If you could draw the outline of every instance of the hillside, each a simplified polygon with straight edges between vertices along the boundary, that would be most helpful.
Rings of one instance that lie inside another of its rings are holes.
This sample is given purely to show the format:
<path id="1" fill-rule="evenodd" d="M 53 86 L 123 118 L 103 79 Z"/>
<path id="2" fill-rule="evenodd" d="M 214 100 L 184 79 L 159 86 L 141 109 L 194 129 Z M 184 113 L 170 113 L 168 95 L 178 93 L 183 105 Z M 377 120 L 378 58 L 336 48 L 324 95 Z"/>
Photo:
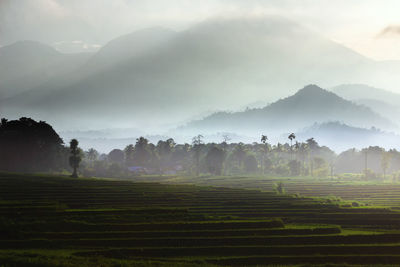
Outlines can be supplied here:
<path id="1" fill-rule="evenodd" d="M 261 109 L 254 109 L 241 112 L 232 113 L 222 112 L 216 113 L 202 120 L 194 121 L 181 129 L 185 131 L 232 131 L 240 133 L 254 133 L 256 137 L 260 132 L 279 134 L 285 132 L 296 131 L 314 123 L 321 123 L 329 121 L 340 121 L 353 126 L 364 127 L 370 128 L 372 126 L 385 129 L 390 129 L 395 126 L 388 120 L 375 113 L 369 108 L 344 99 L 315 85 L 308 85 L 293 95 L 273 103 Z"/>
<path id="2" fill-rule="evenodd" d="M 397 124 L 400 125 L 400 94 L 395 93 L 387 90 L 377 88 L 362 84 L 344 84 L 331 88 L 332 92 L 333 92 L 342 97 L 353 101 L 356 103 L 368 106 L 375 111 L 385 117 L 389 118 Z"/>
<path id="3" fill-rule="evenodd" d="M 395 106 L 400 107 L 400 94 L 395 93 L 384 89 L 377 88 L 363 84 L 344 84 L 331 88 L 331 91 L 340 96 L 347 99 L 356 101 L 361 100 L 369 99 L 386 103 Z"/>
<path id="4" fill-rule="evenodd" d="M 41 85 L 49 80 L 56 78 L 59 80 L 65 75 L 83 66 L 87 61 L 91 55 L 90 53 L 68 54 L 64 54 L 60 53 L 51 47 L 37 42 L 29 41 L 21 41 L 4 47 L 0 47 L 0 98 L 4 98 L 11 97 L 30 90 Z"/>
<path id="5" fill-rule="evenodd" d="M 388 149 L 400 146 L 400 136 L 393 133 L 385 132 L 375 128 L 364 129 L 366 128 L 353 127 L 339 122 L 326 122 L 328 123 L 315 124 L 296 133 L 297 140 L 305 140 L 313 136 L 322 145 L 328 146 L 336 151 L 343 151 L 352 148 L 362 148 L 372 146 L 380 146 Z"/>
<path id="6" fill-rule="evenodd" d="M 308 83 L 329 84 L 339 83 L 373 77 L 369 72 L 373 62 L 366 58 L 295 23 L 283 18 L 272 16 L 254 19 L 244 18 L 207 20 L 181 32 L 175 33 L 157 28 L 119 38 L 112 41 L 97 53 L 88 64 L 76 71 L 76 76 L 55 80 L 50 84 L 39 86 L 28 94 L 20 95 L 3 103 L 4 112 L 12 116 L 30 114 L 61 125 L 78 125 L 77 121 L 71 122 L 70 117 L 79 116 L 80 125 L 102 126 L 102 122 L 92 119 L 96 117 L 111 121 L 119 126 L 144 127 L 151 121 L 153 125 L 163 123 L 176 123 L 206 110 L 236 109 L 246 103 L 251 103 L 262 99 L 270 102 L 280 97 L 293 93 L 292 89 Z M 101 62 L 107 62 L 114 54 L 116 59 L 112 63 L 103 68 Z M 85 112 L 80 111 L 84 105 Z"/>

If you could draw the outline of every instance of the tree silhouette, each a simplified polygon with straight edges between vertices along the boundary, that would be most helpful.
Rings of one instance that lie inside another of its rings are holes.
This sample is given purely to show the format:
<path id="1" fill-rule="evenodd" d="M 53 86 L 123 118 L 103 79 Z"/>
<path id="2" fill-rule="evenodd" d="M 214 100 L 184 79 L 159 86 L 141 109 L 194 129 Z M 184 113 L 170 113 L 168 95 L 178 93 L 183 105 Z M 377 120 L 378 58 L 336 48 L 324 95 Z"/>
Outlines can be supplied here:
<path id="1" fill-rule="evenodd" d="M 148 139 L 144 138 L 145 137 L 141 137 L 136 139 L 136 143 L 134 149 L 134 155 L 135 163 L 141 166 L 148 166 L 151 160 L 151 150 Z"/>
<path id="2" fill-rule="evenodd" d="M 242 169 L 244 164 L 243 164 L 247 153 L 246 148 L 244 144 L 240 142 L 235 147 L 232 153 L 232 155 L 235 161 L 237 162 L 239 169 Z"/>
<path id="3" fill-rule="evenodd" d="M 119 149 L 113 149 L 108 155 L 108 160 L 114 163 L 122 164 L 124 161 L 125 155 L 123 151 Z"/>
<path id="4" fill-rule="evenodd" d="M 97 159 L 99 155 L 98 150 L 97 152 L 94 148 L 90 148 L 87 152 L 87 159 L 88 157 L 89 161 L 93 161 L 97 160 Z"/>
<path id="5" fill-rule="evenodd" d="M 290 143 L 291 157 L 291 161 L 293 159 L 292 156 L 293 152 L 292 154 L 293 150 L 292 152 L 293 149 L 291 148 L 293 148 L 292 143 L 293 139 L 297 138 L 296 137 L 294 133 L 291 133 L 288 137 L 289 140 L 290 138 Z"/>
<path id="6" fill-rule="evenodd" d="M 267 143 L 268 137 L 265 135 L 261 135 L 261 141 L 264 145 L 264 149 L 262 150 L 264 150 L 262 154 L 262 158 L 261 167 L 262 174 L 265 174 L 265 155 L 268 149 L 268 145 Z"/>
<path id="7" fill-rule="evenodd" d="M 261 138 L 261 142 L 265 144 L 268 139 L 269 138 L 265 135 L 262 135 Z"/>
<path id="8" fill-rule="evenodd" d="M 176 144 L 174 140 L 170 138 L 164 141 L 163 140 L 159 140 L 156 147 L 157 153 L 159 157 L 158 163 L 158 167 L 160 174 L 162 173 L 163 169 L 167 169 L 170 164 L 170 158 Z"/>
<path id="9" fill-rule="evenodd" d="M 206 162 L 209 172 L 215 175 L 221 175 L 223 166 L 223 164 L 225 157 L 225 151 L 221 149 L 216 146 L 213 146 L 208 152 L 206 156 Z"/>
<path id="10" fill-rule="evenodd" d="M 78 142 L 76 139 L 72 139 L 70 142 L 70 150 L 71 156 L 69 157 L 69 161 L 70 165 L 73 169 L 73 173 L 72 173 L 71 177 L 77 178 L 78 177 L 77 170 L 79 168 L 79 164 L 81 160 L 80 153 L 78 147 Z"/>
<path id="11" fill-rule="evenodd" d="M 0 126 L 0 169 L 7 171 L 22 171 L 26 172 L 37 171 L 46 171 L 60 169 L 65 166 L 63 159 L 63 141 L 50 125 L 43 121 L 38 122 L 30 118 L 23 117 L 18 120 L 12 120 L 2 119 Z"/>
<path id="12" fill-rule="evenodd" d="M 124 151 L 125 155 L 125 165 L 127 166 L 131 166 L 133 163 L 134 152 L 134 148 L 133 144 L 129 144 L 129 145 L 125 147 Z"/>
<path id="13" fill-rule="evenodd" d="M 192 146 L 194 153 L 196 168 L 196 176 L 199 176 L 200 170 L 200 155 L 203 144 L 202 138 L 204 137 L 200 134 L 192 138 Z"/>

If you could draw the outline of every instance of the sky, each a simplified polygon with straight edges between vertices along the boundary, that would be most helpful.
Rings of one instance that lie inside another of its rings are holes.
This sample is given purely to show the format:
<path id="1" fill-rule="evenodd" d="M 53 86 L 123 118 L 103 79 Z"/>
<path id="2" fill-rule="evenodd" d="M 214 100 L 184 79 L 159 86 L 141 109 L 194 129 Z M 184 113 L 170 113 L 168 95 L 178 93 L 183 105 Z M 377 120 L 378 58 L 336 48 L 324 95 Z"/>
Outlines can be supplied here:
<path id="1" fill-rule="evenodd" d="M 51 45 L 62 52 L 72 52 L 95 51 L 112 39 L 139 29 L 155 26 L 163 26 L 179 31 L 204 20 L 215 17 L 278 15 L 286 17 L 307 27 L 370 58 L 377 60 L 400 60 L 400 17 L 397 13 L 400 9 L 400 1 L 396 0 L 264 0 L 205 0 L 199 1 L 177 0 L 37 0 L 0 0 L 0 47 L 21 40 L 35 40 Z"/>

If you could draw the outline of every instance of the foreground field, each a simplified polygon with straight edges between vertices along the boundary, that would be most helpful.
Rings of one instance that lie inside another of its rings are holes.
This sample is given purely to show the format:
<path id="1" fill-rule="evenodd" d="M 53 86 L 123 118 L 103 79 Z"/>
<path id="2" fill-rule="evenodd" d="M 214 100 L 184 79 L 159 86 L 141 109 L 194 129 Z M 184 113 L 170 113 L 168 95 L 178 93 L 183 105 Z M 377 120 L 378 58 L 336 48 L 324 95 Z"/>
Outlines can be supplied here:
<path id="1" fill-rule="evenodd" d="M 282 182 L 287 193 L 290 194 L 298 194 L 302 196 L 332 198 L 339 198 L 351 202 L 355 201 L 361 204 L 385 207 L 400 208 L 400 182 L 395 183 L 379 181 L 358 181 L 351 178 L 324 178 L 302 177 L 266 177 L 246 176 L 196 177 L 174 176 L 152 176 L 148 177 L 144 176 L 135 178 L 134 181 L 149 181 L 173 184 L 190 184 L 204 186 L 208 186 L 229 187 L 247 189 L 254 189 L 269 192 L 273 191 L 276 184 Z"/>
<path id="2" fill-rule="evenodd" d="M 400 214 L 394 210 L 364 206 L 356 208 L 332 199 L 318 199 L 231 188 L 149 183 L 101 179 L 75 179 L 63 177 L 0 174 L 0 266 L 146 266 L 261 265 L 283 265 L 336 264 L 341 267 L 345 264 L 400 264 Z"/>

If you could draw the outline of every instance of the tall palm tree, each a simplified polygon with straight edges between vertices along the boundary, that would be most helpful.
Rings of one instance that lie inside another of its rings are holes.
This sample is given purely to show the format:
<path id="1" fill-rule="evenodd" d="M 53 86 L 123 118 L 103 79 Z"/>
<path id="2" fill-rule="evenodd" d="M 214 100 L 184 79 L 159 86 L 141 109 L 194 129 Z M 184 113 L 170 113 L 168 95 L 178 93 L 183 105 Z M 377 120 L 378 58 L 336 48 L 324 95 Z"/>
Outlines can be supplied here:
<path id="1" fill-rule="evenodd" d="M 293 150 L 292 147 L 293 149 L 292 144 L 293 139 L 297 138 L 296 137 L 294 133 L 291 133 L 288 137 L 289 140 L 290 138 L 290 143 L 291 157 L 291 161 L 292 159 L 292 153 L 293 155 L 292 150 Z"/>
<path id="2" fill-rule="evenodd" d="M 265 135 L 262 135 L 261 138 L 261 142 L 265 144 L 268 139 L 269 138 Z"/>
<path id="3" fill-rule="evenodd" d="M 265 158 L 265 154 L 268 148 L 268 144 L 267 143 L 268 137 L 265 135 L 261 135 L 261 142 L 265 145 L 264 150 L 262 154 L 262 161 L 261 166 L 262 174 L 266 173 L 265 172 L 264 165 Z"/>
<path id="4" fill-rule="evenodd" d="M 307 143 L 302 142 L 302 143 L 296 143 L 296 145 L 298 144 L 298 150 L 300 157 L 302 167 L 302 171 L 304 175 L 305 165 L 305 160 L 307 156 L 307 154 L 309 150 Z"/>

